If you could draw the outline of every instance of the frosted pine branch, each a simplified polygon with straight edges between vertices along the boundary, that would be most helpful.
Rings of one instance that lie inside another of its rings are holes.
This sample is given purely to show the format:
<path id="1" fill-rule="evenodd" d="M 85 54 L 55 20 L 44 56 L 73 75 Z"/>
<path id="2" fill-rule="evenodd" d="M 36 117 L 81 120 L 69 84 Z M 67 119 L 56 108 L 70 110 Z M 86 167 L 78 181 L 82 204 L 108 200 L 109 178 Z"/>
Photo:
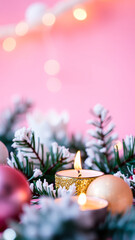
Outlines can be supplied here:
<path id="1" fill-rule="evenodd" d="M 33 179 L 37 178 L 41 178 L 46 175 L 55 177 L 54 176 L 55 172 L 60 168 L 66 166 L 72 165 L 73 160 L 74 158 L 74 154 L 70 153 L 68 149 L 63 146 L 59 146 L 56 142 L 52 143 L 51 146 L 50 150 L 43 144 L 40 143 L 40 139 L 38 139 L 38 143 L 35 139 L 35 136 L 31 129 L 21 128 L 23 129 L 20 129 L 15 132 L 15 136 L 13 140 L 13 146 L 15 149 L 17 153 L 15 154 L 11 153 L 11 157 L 7 162 L 10 167 L 16 168 L 23 172 L 29 180 L 29 181 L 33 181 Z"/>
<path id="2" fill-rule="evenodd" d="M 49 185 L 47 181 L 46 180 L 45 178 L 43 182 L 39 179 L 33 183 L 30 184 L 30 188 L 32 192 L 35 197 L 37 196 L 37 197 L 42 195 L 46 195 L 54 198 L 58 197 L 58 198 L 67 196 L 67 195 L 71 196 L 75 195 L 76 191 L 76 187 L 75 184 L 71 185 L 68 190 L 64 187 L 59 187 L 58 189 L 54 189 L 53 183 Z"/>
<path id="3" fill-rule="evenodd" d="M 90 136 L 90 140 L 86 145 L 86 149 L 88 156 L 88 157 L 85 162 L 85 166 L 95 168 L 97 169 L 100 163 L 106 164 L 106 166 L 103 165 L 103 169 L 109 169 L 106 171 L 110 171 L 108 165 L 111 159 L 114 158 L 112 150 L 113 144 L 114 146 L 114 140 L 119 136 L 115 133 L 112 133 L 114 129 L 115 125 L 111 122 L 111 118 L 108 114 L 108 110 L 104 108 L 101 104 L 96 104 L 91 112 L 93 113 L 93 114 L 95 118 L 88 121 L 89 124 L 95 126 L 87 131 Z"/>

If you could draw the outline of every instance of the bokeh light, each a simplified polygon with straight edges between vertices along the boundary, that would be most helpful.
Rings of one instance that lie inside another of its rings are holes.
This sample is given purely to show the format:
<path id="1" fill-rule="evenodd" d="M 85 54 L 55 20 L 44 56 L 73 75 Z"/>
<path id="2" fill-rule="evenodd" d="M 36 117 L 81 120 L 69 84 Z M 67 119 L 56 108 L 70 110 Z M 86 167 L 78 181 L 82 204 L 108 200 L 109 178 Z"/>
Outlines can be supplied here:
<path id="1" fill-rule="evenodd" d="M 119 148 L 117 149 L 120 150 L 122 149 L 122 142 L 118 140 L 115 144 L 114 147 L 115 149 Z"/>
<path id="2" fill-rule="evenodd" d="M 44 69 L 47 74 L 50 75 L 54 76 L 54 75 L 58 74 L 60 70 L 60 66 L 59 62 L 53 59 L 49 59 L 51 60 L 46 61 L 44 65 Z"/>
<path id="3" fill-rule="evenodd" d="M 16 234 L 14 230 L 10 228 L 8 228 L 4 231 L 3 235 L 3 239 L 6 240 L 14 240 L 16 238 Z"/>
<path id="4" fill-rule="evenodd" d="M 83 206 L 86 202 L 86 194 L 85 193 L 81 193 L 78 198 L 78 204 Z"/>
<path id="5" fill-rule="evenodd" d="M 47 26 L 51 26 L 55 23 L 56 19 L 55 15 L 54 14 L 47 12 L 49 13 L 44 14 L 43 18 L 42 19 L 43 24 Z"/>
<path id="6" fill-rule="evenodd" d="M 23 22 L 20 22 L 17 24 L 15 29 L 16 35 L 21 36 L 22 36 L 26 35 L 29 29 L 28 24 L 26 22 L 22 21 Z"/>
<path id="7" fill-rule="evenodd" d="M 3 42 L 3 49 L 8 52 L 10 52 L 14 50 L 16 46 L 16 40 L 14 38 L 10 37 L 6 38 Z"/>
<path id="8" fill-rule="evenodd" d="M 73 15 L 77 20 L 82 21 L 86 19 L 87 17 L 87 13 L 85 9 L 81 8 L 76 8 L 75 10 L 74 8 Z"/>
<path id="9" fill-rule="evenodd" d="M 56 92 L 60 91 L 62 85 L 60 80 L 57 78 L 51 77 L 53 78 L 49 78 L 46 83 L 46 85 L 49 91 L 52 92 Z"/>

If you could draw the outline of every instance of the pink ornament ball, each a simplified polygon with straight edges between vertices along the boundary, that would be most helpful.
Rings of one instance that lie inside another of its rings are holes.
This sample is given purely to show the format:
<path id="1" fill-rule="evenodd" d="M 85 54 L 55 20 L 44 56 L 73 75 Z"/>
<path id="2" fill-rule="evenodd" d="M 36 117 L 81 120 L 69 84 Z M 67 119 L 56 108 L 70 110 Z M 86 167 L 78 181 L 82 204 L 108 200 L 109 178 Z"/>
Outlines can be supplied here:
<path id="1" fill-rule="evenodd" d="M 31 192 L 27 180 L 23 174 L 19 171 L 8 166 L 4 165 L 0 165 L 0 232 L 4 231 L 8 225 L 8 223 L 12 220 L 19 220 L 19 216 L 22 211 L 23 205 L 27 203 L 30 203 L 31 196 Z"/>

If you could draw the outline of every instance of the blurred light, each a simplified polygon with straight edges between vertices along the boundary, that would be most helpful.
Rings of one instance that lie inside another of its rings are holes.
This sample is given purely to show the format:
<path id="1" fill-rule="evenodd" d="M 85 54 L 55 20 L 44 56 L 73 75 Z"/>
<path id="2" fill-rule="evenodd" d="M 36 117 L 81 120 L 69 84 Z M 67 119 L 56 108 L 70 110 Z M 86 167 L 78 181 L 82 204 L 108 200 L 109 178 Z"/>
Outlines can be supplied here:
<path id="1" fill-rule="evenodd" d="M 17 24 L 15 29 L 16 35 L 21 36 L 23 36 L 27 34 L 29 28 L 27 23 L 22 21 L 23 22 L 20 22 Z"/>
<path id="2" fill-rule="evenodd" d="M 17 191 L 15 195 L 16 199 L 18 199 L 23 202 L 27 201 L 28 197 L 25 191 L 21 190 Z"/>
<path id="3" fill-rule="evenodd" d="M 87 199 L 86 198 L 86 194 L 85 193 L 81 193 L 78 198 L 78 204 L 82 206 L 86 204 Z"/>
<path id="4" fill-rule="evenodd" d="M 3 236 L 4 240 L 14 240 L 16 238 L 16 234 L 14 230 L 10 228 L 8 228 L 4 231 Z"/>
<path id="5" fill-rule="evenodd" d="M 44 69 L 47 74 L 50 75 L 55 75 L 59 72 L 60 68 L 60 65 L 58 61 L 52 59 L 47 61 L 46 61 L 44 65 Z"/>
<path id="6" fill-rule="evenodd" d="M 56 19 L 55 15 L 51 13 L 48 13 L 44 14 L 44 15 L 42 19 L 43 24 L 47 26 L 51 26 L 55 23 Z"/>
<path id="7" fill-rule="evenodd" d="M 121 141 L 118 140 L 115 144 L 114 147 L 117 151 L 117 147 L 119 151 L 120 150 L 122 149 L 122 145 Z"/>
<path id="8" fill-rule="evenodd" d="M 8 52 L 13 51 L 15 49 L 16 45 L 16 40 L 14 38 L 10 37 L 6 38 L 3 42 L 3 49 Z"/>
<path id="9" fill-rule="evenodd" d="M 87 17 L 87 13 L 85 9 L 81 8 L 76 8 L 73 12 L 74 17 L 78 20 L 81 21 L 85 20 Z"/>
<path id="10" fill-rule="evenodd" d="M 47 80 L 46 85 L 49 91 L 54 92 L 58 92 L 61 88 L 61 81 L 57 78 L 51 78 Z"/>

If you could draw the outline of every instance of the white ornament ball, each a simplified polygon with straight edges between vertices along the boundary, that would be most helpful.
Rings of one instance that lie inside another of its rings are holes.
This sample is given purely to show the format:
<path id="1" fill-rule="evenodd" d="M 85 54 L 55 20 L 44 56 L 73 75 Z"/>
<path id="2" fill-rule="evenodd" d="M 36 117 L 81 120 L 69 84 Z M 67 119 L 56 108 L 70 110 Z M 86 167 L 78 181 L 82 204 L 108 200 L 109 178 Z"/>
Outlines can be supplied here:
<path id="1" fill-rule="evenodd" d="M 34 3 L 30 5 L 27 9 L 25 13 L 25 18 L 27 23 L 32 26 L 35 26 L 41 23 L 42 22 L 42 18 L 45 13 L 46 9 L 46 5 L 44 3 L 38 2 L 36 3 Z"/>
<path id="2" fill-rule="evenodd" d="M 8 150 L 6 146 L 5 146 L 3 142 L 0 141 L 0 164 L 6 164 L 7 163 L 7 159 L 9 156 Z"/>

